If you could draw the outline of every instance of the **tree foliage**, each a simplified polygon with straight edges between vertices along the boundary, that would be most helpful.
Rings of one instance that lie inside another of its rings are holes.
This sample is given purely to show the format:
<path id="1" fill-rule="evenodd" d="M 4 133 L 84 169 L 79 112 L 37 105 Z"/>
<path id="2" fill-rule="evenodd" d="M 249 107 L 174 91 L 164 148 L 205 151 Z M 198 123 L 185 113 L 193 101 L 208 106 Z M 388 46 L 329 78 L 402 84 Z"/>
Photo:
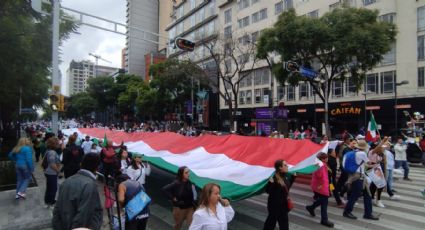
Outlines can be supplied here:
<path id="1" fill-rule="evenodd" d="M 297 16 L 294 9 L 282 13 L 273 27 L 263 32 L 258 43 L 257 54 L 258 58 L 265 58 L 269 53 L 274 52 L 281 56 L 281 62 L 273 66 L 273 71 L 278 80 L 283 84 L 287 82 L 293 85 L 297 85 L 299 81 L 308 81 L 320 98 L 325 102 L 329 96 L 333 81 L 345 81 L 349 76 L 359 91 L 367 72 L 382 61 L 382 55 L 390 51 L 392 45 L 395 40 L 396 32 L 395 25 L 378 20 L 378 11 L 369 10 L 364 8 L 341 8 L 328 12 L 320 18 L 314 18 L 303 16 Z M 295 61 L 300 65 L 318 70 L 321 84 L 315 80 L 302 77 L 299 73 L 290 73 L 283 69 L 283 61 Z"/>
<path id="2" fill-rule="evenodd" d="M 36 106 L 41 107 L 47 97 L 50 82 L 51 52 L 52 48 L 51 41 L 51 16 L 43 16 L 33 11 L 29 0 L 1 0 L 0 5 L 0 48 L 1 52 L 0 59 L 0 71 L 1 75 L 0 94 L 0 120 L 7 121 L 12 119 L 17 116 L 20 87 L 22 90 L 22 103 L 23 107 L 31 107 Z M 69 34 L 76 29 L 75 25 L 71 22 L 67 21 L 62 21 L 60 25 L 60 40 L 68 38 Z"/>
<path id="3" fill-rule="evenodd" d="M 68 101 L 68 105 L 66 109 L 66 116 L 72 118 L 85 118 L 89 117 L 90 113 L 94 111 L 95 111 L 97 105 L 97 101 L 90 95 L 86 92 L 80 92 L 82 93 L 78 93 L 71 96 Z"/>

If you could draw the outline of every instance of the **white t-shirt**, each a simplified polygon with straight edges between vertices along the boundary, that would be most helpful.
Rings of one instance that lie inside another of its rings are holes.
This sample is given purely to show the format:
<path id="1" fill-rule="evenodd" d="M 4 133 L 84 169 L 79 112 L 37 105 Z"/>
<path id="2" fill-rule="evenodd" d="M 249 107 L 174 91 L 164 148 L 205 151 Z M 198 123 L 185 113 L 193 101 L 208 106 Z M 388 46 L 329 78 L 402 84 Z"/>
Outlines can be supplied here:
<path id="1" fill-rule="evenodd" d="M 407 147 L 407 145 L 402 145 L 397 143 L 394 147 L 395 155 L 395 160 L 402 161 L 406 161 L 407 159 L 406 153 Z"/>
<path id="2" fill-rule="evenodd" d="M 145 177 L 150 175 L 151 171 L 151 168 L 149 164 L 145 165 L 142 162 L 141 167 L 142 168 L 136 169 L 135 169 L 131 166 L 127 168 L 126 172 L 128 176 L 129 176 L 131 180 L 137 180 L 140 184 L 144 185 L 145 183 Z"/>
<path id="3" fill-rule="evenodd" d="M 227 225 L 233 218 L 235 213 L 233 209 L 230 205 L 224 208 L 220 203 L 217 203 L 216 210 L 217 212 L 217 216 L 214 215 L 212 211 L 204 207 L 199 209 L 194 212 L 192 222 L 188 230 L 227 230 Z"/>
<path id="4" fill-rule="evenodd" d="M 84 154 L 87 154 L 91 152 L 91 150 L 93 143 L 92 141 L 84 141 L 81 145 L 82 149 L 83 147 Z"/>

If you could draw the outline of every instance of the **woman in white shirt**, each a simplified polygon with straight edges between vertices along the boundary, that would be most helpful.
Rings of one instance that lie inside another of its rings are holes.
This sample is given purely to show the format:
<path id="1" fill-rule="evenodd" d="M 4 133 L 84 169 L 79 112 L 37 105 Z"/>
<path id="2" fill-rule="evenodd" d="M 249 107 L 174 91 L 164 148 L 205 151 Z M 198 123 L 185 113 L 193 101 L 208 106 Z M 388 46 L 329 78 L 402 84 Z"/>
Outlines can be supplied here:
<path id="1" fill-rule="evenodd" d="M 130 180 L 135 180 L 139 182 L 142 185 L 146 184 L 145 183 L 145 177 L 150 175 L 151 171 L 151 167 L 148 163 L 144 164 L 142 161 L 142 157 L 143 155 L 139 153 L 133 153 L 132 156 L 133 160 L 130 166 L 131 167 L 128 167 L 126 171 L 127 175 L 132 179 Z"/>
<path id="2" fill-rule="evenodd" d="M 227 230 L 227 223 L 233 219 L 235 213 L 227 199 L 221 199 L 220 194 L 221 189 L 219 185 L 214 183 L 209 183 L 204 186 L 202 190 L 199 207 L 194 213 L 192 222 L 188 230 Z"/>

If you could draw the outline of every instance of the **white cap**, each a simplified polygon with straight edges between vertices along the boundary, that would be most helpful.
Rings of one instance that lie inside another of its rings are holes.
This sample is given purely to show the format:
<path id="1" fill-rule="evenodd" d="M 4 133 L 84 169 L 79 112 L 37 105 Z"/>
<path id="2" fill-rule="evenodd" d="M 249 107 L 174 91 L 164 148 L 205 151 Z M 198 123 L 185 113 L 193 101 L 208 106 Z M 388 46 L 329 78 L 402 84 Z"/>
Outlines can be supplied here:
<path id="1" fill-rule="evenodd" d="M 356 136 L 357 141 L 358 140 L 361 139 L 365 139 L 365 136 L 364 136 L 360 134 Z"/>

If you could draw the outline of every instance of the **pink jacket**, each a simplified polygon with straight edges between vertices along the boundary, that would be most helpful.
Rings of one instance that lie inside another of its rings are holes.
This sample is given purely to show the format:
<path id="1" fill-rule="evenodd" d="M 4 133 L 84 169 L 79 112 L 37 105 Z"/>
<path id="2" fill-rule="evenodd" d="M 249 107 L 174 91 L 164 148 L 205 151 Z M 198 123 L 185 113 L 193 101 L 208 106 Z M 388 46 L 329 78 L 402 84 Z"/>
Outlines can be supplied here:
<path id="1" fill-rule="evenodd" d="M 329 196 L 329 181 L 328 170 L 326 164 L 322 164 L 324 165 L 321 167 L 313 173 L 311 183 L 311 187 L 313 191 L 326 196 Z M 321 186 L 319 189 L 318 187 L 321 185 Z"/>

